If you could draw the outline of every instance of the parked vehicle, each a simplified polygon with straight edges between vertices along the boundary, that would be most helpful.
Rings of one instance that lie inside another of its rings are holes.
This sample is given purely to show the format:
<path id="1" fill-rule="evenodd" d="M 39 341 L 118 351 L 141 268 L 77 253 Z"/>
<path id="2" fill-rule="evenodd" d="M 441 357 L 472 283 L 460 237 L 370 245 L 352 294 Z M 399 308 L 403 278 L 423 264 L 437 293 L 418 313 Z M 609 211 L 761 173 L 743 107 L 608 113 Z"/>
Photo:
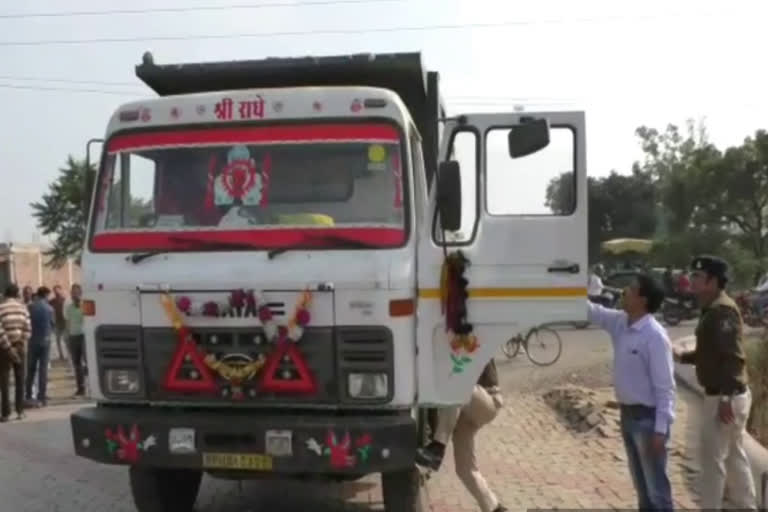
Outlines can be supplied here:
<path id="1" fill-rule="evenodd" d="M 89 176 L 87 235 L 82 254 L 86 350 L 93 405 L 70 416 L 75 454 L 100 463 L 127 466 L 133 498 L 139 512 L 191 512 L 204 473 L 215 478 L 246 479 L 280 478 L 350 480 L 381 473 L 383 503 L 387 512 L 422 512 L 424 491 L 415 461 L 416 448 L 426 443 L 431 409 L 466 403 L 482 369 L 515 332 L 525 332 L 537 325 L 586 320 L 587 220 L 585 121 L 583 112 L 514 112 L 447 116 L 440 102 L 438 72 L 426 72 L 419 54 L 364 55 L 229 62 L 157 65 L 148 53 L 135 74 L 160 96 L 120 105 L 109 121 L 97 176 Z M 514 184 L 510 166 L 541 150 L 542 170 L 556 176 L 563 170 L 545 152 L 564 158 L 574 173 L 573 213 L 546 218 L 492 213 L 486 201 L 493 193 L 489 155 L 500 162 L 498 173 Z M 458 135 L 474 137 L 470 171 L 451 158 Z M 466 240 L 456 244 L 450 236 L 461 231 L 462 207 L 473 215 Z M 447 260 L 461 252 L 470 263 L 459 272 L 445 272 Z M 448 315 L 466 317 L 453 332 L 446 333 Z M 461 194 L 468 177 L 477 182 L 477 194 Z"/>
<path id="2" fill-rule="evenodd" d="M 691 297 L 675 297 L 665 297 L 662 307 L 662 316 L 666 324 L 670 326 L 675 326 L 683 321 L 690 320 L 697 318 L 699 311 L 695 298 Z"/>
<path id="3" fill-rule="evenodd" d="M 736 295 L 734 299 L 739 307 L 744 323 L 751 327 L 764 327 L 768 326 L 768 305 L 759 310 L 755 300 L 757 296 L 757 294 L 746 292 L 741 294 Z"/>

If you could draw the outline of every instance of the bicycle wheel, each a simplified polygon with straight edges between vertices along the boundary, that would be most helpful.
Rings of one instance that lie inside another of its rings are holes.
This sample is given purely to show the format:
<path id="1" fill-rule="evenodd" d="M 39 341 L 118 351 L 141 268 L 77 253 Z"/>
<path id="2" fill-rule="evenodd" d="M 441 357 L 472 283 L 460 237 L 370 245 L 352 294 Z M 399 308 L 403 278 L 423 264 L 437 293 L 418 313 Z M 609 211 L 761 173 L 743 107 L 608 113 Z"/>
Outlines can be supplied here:
<path id="1" fill-rule="evenodd" d="M 510 359 L 514 358 L 518 353 L 520 349 L 520 340 L 521 342 L 519 335 L 509 339 L 502 347 L 504 354 Z"/>
<path id="2" fill-rule="evenodd" d="M 561 355 L 562 349 L 562 342 L 559 333 L 553 329 L 546 327 L 532 328 L 526 336 L 524 343 L 528 359 L 537 366 L 549 366 L 555 363 Z"/>

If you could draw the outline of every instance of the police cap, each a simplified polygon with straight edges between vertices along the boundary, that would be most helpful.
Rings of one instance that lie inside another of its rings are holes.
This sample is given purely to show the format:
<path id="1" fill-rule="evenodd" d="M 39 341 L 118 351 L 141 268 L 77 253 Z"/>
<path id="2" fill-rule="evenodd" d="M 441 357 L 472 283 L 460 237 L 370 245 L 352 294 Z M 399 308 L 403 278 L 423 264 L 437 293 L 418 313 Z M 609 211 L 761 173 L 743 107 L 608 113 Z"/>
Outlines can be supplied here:
<path id="1" fill-rule="evenodd" d="M 691 264 L 691 269 L 694 271 L 704 272 L 713 277 L 726 278 L 728 273 L 729 267 L 727 262 L 720 258 L 713 256 L 704 255 L 695 257 Z"/>

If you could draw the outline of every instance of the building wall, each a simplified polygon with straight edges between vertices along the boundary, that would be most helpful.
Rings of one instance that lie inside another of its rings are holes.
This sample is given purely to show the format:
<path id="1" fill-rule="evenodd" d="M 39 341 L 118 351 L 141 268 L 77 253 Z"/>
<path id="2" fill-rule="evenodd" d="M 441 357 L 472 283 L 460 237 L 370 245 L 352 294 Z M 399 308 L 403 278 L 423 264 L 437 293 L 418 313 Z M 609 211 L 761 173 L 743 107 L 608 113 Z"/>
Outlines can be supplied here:
<path id="1" fill-rule="evenodd" d="M 60 268 L 53 268 L 45 264 L 47 259 L 43 254 L 44 248 L 37 246 L 13 246 L 9 249 L 11 261 L 11 275 L 19 287 L 30 286 L 34 288 L 44 285 L 51 288 L 58 284 L 68 291 L 73 282 L 80 282 L 81 274 L 80 267 L 71 260 Z"/>

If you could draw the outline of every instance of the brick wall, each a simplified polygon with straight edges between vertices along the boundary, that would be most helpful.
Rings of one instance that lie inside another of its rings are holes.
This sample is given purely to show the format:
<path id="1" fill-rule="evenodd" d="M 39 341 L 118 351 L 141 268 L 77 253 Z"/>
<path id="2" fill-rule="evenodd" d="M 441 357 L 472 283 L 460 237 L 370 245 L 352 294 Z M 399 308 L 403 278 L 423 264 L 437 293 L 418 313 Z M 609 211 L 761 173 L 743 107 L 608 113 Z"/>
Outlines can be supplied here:
<path id="1" fill-rule="evenodd" d="M 19 287 L 30 286 L 34 288 L 44 285 L 52 289 L 57 284 L 68 291 L 73 282 L 80 282 L 81 276 L 81 268 L 72 262 L 66 264 L 59 268 L 53 268 L 45 264 L 47 259 L 39 248 L 27 248 L 21 249 L 14 249 L 12 253 L 12 270 L 14 278 Z"/>

